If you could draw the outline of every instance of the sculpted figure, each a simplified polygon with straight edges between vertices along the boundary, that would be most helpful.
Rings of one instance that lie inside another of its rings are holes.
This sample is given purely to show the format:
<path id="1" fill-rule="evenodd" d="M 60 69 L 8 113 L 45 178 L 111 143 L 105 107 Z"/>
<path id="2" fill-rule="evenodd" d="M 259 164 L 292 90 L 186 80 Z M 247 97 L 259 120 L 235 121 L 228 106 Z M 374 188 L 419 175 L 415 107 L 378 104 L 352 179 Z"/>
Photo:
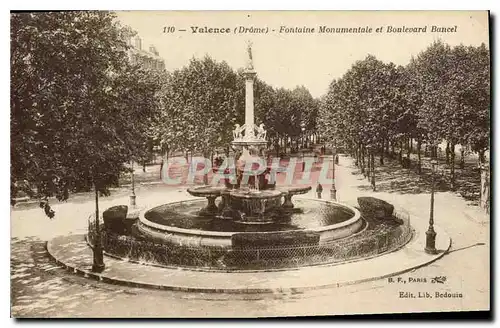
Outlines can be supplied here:
<path id="1" fill-rule="evenodd" d="M 241 128 L 239 124 L 237 124 L 236 123 L 235 128 L 233 131 L 233 136 L 234 140 L 239 139 L 240 137 L 241 132 Z"/>
<path id="2" fill-rule="evenodd" d="M 252 47 L 252 43 L 253 42 L 249 41 L 247 43 L 247 50 L 248 56 L 247 69 L 252 70 L 253 70 L 253 64 Z"/>
<path id="3" fill-rule="evenodd" d="M 266 139 L 266 135 L 267 133 L 264 128 L 264 124 L 260 124 L 258 128 L 258 138 L 261 139 Z"/>

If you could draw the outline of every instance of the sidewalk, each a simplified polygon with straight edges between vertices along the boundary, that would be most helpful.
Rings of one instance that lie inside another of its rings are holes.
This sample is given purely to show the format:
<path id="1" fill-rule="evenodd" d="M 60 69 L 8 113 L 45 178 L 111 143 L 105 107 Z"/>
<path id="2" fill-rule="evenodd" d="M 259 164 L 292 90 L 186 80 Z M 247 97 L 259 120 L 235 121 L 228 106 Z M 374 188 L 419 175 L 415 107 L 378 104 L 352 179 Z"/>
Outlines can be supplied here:
<path id="1" fill-rule="evenodd" d="M 475 207 L 467 205 L 461 197 L 448 192 L 438 192 L 436 196 L 435 215 L 436 224 L 444 229 L 454 242 L 447 255 L 432 263 L 394 278 L 426 278 L 428 283 L 401 284 L 391 283 L 386 278 L 339 288 L 324 288 L 302 292 L 276 292 L 260 295 L 169 292 L 99 283 L 76 275 L 64 276 L 52 269 L 52 260 L 48 264 L 50 277 L 40 277 L 40 268 L 30 262 L 14 260 L 13 267 L 24 274 L 31 273 L 30 277 L 11 279 L 11 284 L 23 290 L 22 296 L 14 296 L 13 305 L 23 309 L 24 316 L 115 317 L 133 316 L 140 317 L 197 317 L 232 316 L 236 313 L 244 317 L 322 315 L 357 313 L 362 309 L 366 313 L 426 312 L 439 310 L 448 311 L 460 311 L 483 310 L 490 308 L 490 232 L 489 217 L 475 211 Z M 66 202 L 52 204 L 57 216 L 50 221 L 40 208 L 13 210 L 11 214 L 11 237 L 15 245 L 26 245 L 26 247 L 13 246 L 13 250 L 29 258 L 33 256 L 30 252 L 31 240 L 49 240 L 58 236 L 67 236 L 86 233 L 88 215 L 96 209 L 92 195 L 76 202 L 72 197 Z M 353 166 L 352 159 L 341 156 L 336 171 L 337 194 L 340 201 L 356 205 L 356 197 L 370 195 L 391 201 L 398 207 L 405 207 L 412 215 L 412 224 L 420 222 L 424 225 L 428 224 L 430 193 L 404 194 L 397 191 L 371 192 L 367 181 L 361 174 L 351 174 L 360 171 Z M 142 206 L 148 200 L 169 202 L 189 198 L 185 188 L 166 188 L 161 185 L 141 186 L 136 189 L 138 206 Z M 417 292 L 461 292 L 464 298 L 444 299 L 403 299 L 399 297 L 400 291 Z M 100 198 L 100 210 L 119 204 L 128 204 L 128 190 L 122 193 Z M 442 276 L 447 278 L 446 284 L 430 284 L 431 277 Z M 324 187 L 323 199 L 329 199 L 329 187 Z M 301 195 L 296 197 L 316 197 L 314 189 L 307 195 Z M 442 243 L 442 235 L 438 233 L 437 241 Z"/>
<path id="2" fill-rule="evenodd" d="M 397 251 L 370 258 L 342 264 L 305 267 L 290 270 L 272 271 L 230 272 L 203 271 L 184 269 L 159 267 L 137 264 L 105 256 L 106 270 L 99 274 L 91 272 L 92 260 L 92 252 L 85 240 L 84 235 L 77 235 L 57 237 L 48 242 L 47 249 L 51 256 L 59 263 L 76 273 L 102 281 L 130 286 L 195 292 L 230 293 L 259 293 L 291 291 L 296 292 L 323 288 L 344 286 L 383 278 L 403 273 L 431 263 L 443 256 L 449 248 L 451 241 L 444 230 L 436 226 L 436 231 L 440 236 L 435 246 L 440 252 L 436 255 L 430 255 L 424 252 L 425 234 L 426 226 L 421 224 L 421 220 L 416 220 L 415 233 L 411 241 L 404 247 Z"/>
<path id="3" fill-rule="evenodd" d="M 354 166 L 354 161 L 351 157 L 341 156 L 336 171 L 336 177 L 337 200 L 353 206 L 357 205 L 357 197 L 366 196 L 376 197 L 388 201 L 396 207 L 406 210 L 412 217 L 416 217 L 428 222 L 430 207 L 430 193 L 426 192 L 416 193 L 403 193 L 389 189 L 373 192 L 368 180 L 361 174 L 359 169 Z M 489 231 L 490 217 L 476 206 L 468 205 L 464 199 L 455 193 L 448 191 L 435 193 L 434 216 L 435 223 L 444 228 L 450 235 L 453 240 L 453 248 L 469 245 L 479 241 L 489 244 Z"/>

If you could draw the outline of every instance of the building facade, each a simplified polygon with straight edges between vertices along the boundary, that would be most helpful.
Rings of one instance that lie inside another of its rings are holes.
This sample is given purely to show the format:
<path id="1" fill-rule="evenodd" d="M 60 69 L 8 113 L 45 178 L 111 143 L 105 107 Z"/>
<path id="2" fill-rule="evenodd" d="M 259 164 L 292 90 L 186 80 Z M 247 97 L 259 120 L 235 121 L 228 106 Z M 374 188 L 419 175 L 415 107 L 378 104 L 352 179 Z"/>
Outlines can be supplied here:
<path id="1" fill-rule="evenodd" d="M 136 37 L 131 37 L 128 41 L 128 45 L 130 46 L 128 51 L 129 59 L 133 64 L 139 64 L 146 68 L 150 69 L 161 70 L 165 70 L 165 64 L 164 59 L 160 57 L 158 52 L 156 48 L 152 45 L 150 45 L 148 50 L 144 49 L 142 45 L 142 39 L 138 36 L 134 36 Z"/>

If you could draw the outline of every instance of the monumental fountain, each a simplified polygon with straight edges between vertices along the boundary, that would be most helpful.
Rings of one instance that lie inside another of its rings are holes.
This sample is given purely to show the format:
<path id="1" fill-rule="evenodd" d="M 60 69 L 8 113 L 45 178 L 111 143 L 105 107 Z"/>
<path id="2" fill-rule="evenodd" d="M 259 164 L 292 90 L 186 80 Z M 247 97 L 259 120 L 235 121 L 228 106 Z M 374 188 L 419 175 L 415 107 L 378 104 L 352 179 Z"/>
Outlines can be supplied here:
<path id="1" fill-rule="evenodd" d="M 247 49 L 247 63 L 244 71 L 245 83 L 245 121 L 243 125 L 236 125 L 231 145 L 236 155 L 236 160 L 227 160 L 226 165 L 213 170 L 224 173 L 233 173 L 233 179 L 225 177 L 222 185 L 204 185 L 192 187 L 187 190 L 190 195 L 202 198 L 154 205 L 142 211 L 133 228 L 118 233 L 104 229 L 103 244 L 107 254 L 148 264 L 187 267 L 200 267 L 214 269 L 235 270 L 248 268 L 257 269 L 283 268 L 351 260 L 386 252 L 407 242 L 411 236 L 409 224 L 389 224 L 366 220 L 356 208 L 338 202 L 315 199 L 297 198 L 292 202 L 292 196 L 306 193 L 312 189 L 309 185 L 276 185 L 276 172 L 267 159 L 267 141 L 264 125 L 255 125 L 253 90 L 255 75 L 251 45 Z"/>
<path id="2" fill-rule="evenodd" d="M 281 216 L 286 212 L 291 212 L 294 206 L 291 200 L 294 195 L 307 193 L 312 186 L 286 186 L 276 187 L 276 172 L 267 160 L 266 148 L 267 148 L 266 132 L 263 124 L 256 126 L 254 115 L 254 81 L 256 74 L 253 63 L 251 44 L 247 47 L 248 59 L 247 64 L 243 73 L 245 80 L 245 122 L 241 127 L 238 123 L 233 132 L 234 139 L 231 144 L 238 160 L 236 162 L 229 160 L 225 162 L 226 166 L 217 169 L 222 173 L 235 172 L 234 184 L 229 181 L 232 179 L 225 179 L 225 187 L 219 187 L 205 186 L 187 189 L 192 196 L 207 197 L 208 205 L 200 213 L 201 215 L 216 216 L 237 220 L 238 222 L 250 224 L 266 224 L 274 222 L 277 216 Z M 221 197 L 221 202 L 218 207 L 214 204 L 217 197 Z M 284 199 L 283 204 L 280 199 Z"/>

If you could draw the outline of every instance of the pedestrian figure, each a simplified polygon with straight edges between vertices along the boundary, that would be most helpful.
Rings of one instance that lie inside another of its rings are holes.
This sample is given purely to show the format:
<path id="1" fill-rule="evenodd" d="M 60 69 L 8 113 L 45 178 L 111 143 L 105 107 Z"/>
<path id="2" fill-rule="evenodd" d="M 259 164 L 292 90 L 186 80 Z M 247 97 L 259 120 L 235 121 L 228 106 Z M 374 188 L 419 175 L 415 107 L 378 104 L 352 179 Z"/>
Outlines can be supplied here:
<path id="1" fill-rule="evenodd" d="M 160 181 L 162 178 L 163 170 L 164 162 L 163 157 L 161 158 L 160 167 Z"/>
<path id="2" fill-rule="evenodd" d="M 322 195 L 323 188 L 321 184 L 319 182 L 316 189 L 317 197 L 319 199 L 323 198 L 322 197 L 321 195 Z"/>

